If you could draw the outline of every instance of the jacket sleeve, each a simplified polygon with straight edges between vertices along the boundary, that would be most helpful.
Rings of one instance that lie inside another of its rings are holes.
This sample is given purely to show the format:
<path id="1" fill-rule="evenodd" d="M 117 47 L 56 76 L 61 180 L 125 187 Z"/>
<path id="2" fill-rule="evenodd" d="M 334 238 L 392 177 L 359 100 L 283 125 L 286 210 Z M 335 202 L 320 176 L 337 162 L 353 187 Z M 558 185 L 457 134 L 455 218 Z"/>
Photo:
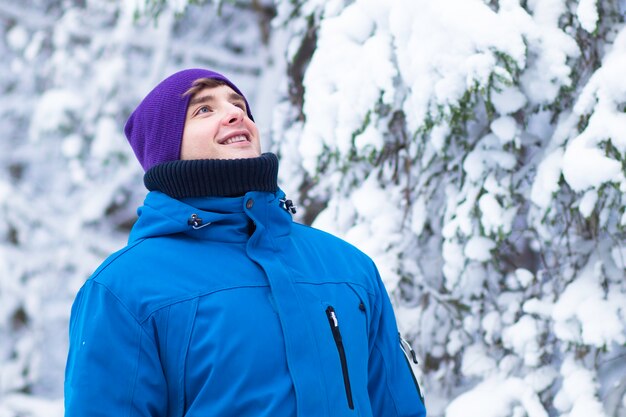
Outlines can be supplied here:
<path id="1" fill-rule="evenodd" d="M 70 321 L 70 345 L 65 374 L 65 417 L 145 416 L 156 417 L 165 416 L 167 411 L 167 390 L 159 359 L 156 343 L 124 306 L 108 289 L 90 279 L 78 293 L 73 305 Z"/>
<path id="2" fill-rule="evenodd" d="M 378 273 L 376 273 L 378 292 L 373 308 L 370 326 L 370 354 L 368 371 L 369 377 L 368 388 L 373 415 L 383 417 L 426 417 L 426 412 L 422 395 L 407 358 L 401 345 L 401 341 L 391 303 Z"/>

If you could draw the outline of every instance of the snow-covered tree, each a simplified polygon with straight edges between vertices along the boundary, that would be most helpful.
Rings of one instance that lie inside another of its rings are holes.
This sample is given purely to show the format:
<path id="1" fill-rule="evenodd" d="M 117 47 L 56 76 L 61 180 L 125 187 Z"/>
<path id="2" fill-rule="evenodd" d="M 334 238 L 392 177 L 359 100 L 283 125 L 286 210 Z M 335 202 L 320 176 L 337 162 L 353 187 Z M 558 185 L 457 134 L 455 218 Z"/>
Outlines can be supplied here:
<path id="1" fill-rule="evenodd" d="M 451 417 L 564 416 L 626 416 L 626 82 L 625 1 L 538 1 L 422 0 L 278 1 L 277 25 L 289 33 L 289 114 L 277 120 L 276 137 L 282 158 L 281 169 L 293 192 L 299 192 L 313 224 L 350 240 L 374 258 L 395 301 L 401 326 L 414 342 L 423 362 L 418 369 L 431 415 Z"/>

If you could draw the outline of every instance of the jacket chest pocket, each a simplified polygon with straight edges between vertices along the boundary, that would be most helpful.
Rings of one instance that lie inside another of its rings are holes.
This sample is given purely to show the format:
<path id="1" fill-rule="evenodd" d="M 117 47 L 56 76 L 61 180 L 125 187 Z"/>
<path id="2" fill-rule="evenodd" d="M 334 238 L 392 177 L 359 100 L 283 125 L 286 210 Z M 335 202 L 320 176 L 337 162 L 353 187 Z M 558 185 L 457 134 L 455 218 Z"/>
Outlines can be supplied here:
<path id="1" fill-rule="evenodd" d="M 367 371 L 368 345 L 365 308 L 364 304 L 353 296 L 346 299 L 336 299 L 331 302 L 326 302 L 319 306 L 320 346 L 322 351 L 324 371 L 326 375 L 329 394 L 330 408 L 338 411 L 342 409 L 359 416 L 359 405 L 367 400 Z"/>
<path id="2" fill-rule="evenodd" d="M 311 319 L 308 324 L 315 334 L 316 344 L 315 351 L 319 356 L 319 366 L 311 371 L 322 374 L 329 409 L 338 416 L 359 415 L 369 407 L 367 403 L 368 399 L 367 379 L 369 351 L 368 334 L 368 319 L 367 294 L 362 294 L 346 283 L 329 283 L 313 285 L 299 282 L 299 297 L 303 308 Z"/>

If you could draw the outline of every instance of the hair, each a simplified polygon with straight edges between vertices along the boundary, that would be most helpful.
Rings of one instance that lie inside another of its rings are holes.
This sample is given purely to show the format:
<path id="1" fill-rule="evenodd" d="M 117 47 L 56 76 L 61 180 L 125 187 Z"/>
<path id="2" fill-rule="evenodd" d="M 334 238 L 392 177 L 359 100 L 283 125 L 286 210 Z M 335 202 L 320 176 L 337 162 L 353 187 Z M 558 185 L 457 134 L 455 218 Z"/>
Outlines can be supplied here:
<path id="1" fill-rule="evenodd" d="M 188 90 L 183 93 L 182 97 L 190 96 L 194 95 L 200 91 L 206 88 L 213 88 L 221 86 L 230 86 L 224 81 L 219 79 L 207 78 L 200 78 L 193 81 L 192 86 Z"/>

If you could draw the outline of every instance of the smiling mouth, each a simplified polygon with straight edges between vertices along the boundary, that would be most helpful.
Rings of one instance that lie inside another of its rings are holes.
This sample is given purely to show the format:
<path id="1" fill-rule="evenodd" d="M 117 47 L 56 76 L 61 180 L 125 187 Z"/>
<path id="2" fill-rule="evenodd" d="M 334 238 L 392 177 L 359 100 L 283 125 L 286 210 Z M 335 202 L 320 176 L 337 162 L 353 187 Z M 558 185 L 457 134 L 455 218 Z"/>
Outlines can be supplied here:
<path id="1" fill-rule="evenodd" d="M 235 143 L 243 142 L 247 142 L 248 140 L 246 136 L 244 135 L 235 135 L 237 136 L 230 137 L 220 143 L 220 144 L 227 145 Z"/>

